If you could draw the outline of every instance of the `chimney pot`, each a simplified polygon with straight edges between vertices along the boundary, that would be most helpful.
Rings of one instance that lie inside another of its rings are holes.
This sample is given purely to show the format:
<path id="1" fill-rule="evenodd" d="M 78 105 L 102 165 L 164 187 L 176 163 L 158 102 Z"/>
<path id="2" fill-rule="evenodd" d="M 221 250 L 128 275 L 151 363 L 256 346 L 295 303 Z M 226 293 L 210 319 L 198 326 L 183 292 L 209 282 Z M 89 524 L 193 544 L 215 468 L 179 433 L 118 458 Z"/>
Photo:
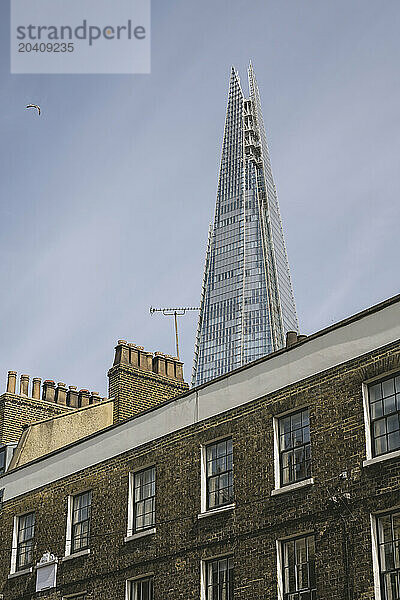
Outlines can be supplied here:
<path id="1" fill-rule="evenodd" d="M 138 367 L 140 370 L 149 371 L 153 371 L 153 355 L 151 352 L 147 352 L 143 350 L 138 350 Z"/>
<path id="2" fill-rule="evenodd" d="M 297 336 L 297 332 L 295 331 L 288 331 L 286 335 L 286 348 L 288 348 L 295 344 L 298 341 Z"/>
<path id="3" fill-rule="evenodd" d="M 154 357 L 153 360 L 153 371 L 158 374 L 164 376 L 166 376 L 166 362 L 165 357 L 162 353 L 158 352 L 156 352 Z"/>
<path id="4" fill-rule="evenodd" d="M 56 403 L 60 404 L 61 405 L 66 405 L 67 399 L 67 389 L 66 384 L 62 382 L 58 382 L 56 392 L 55 399 Z"/>
<path id="5" fill-rule="evenodd" d="M 144 348 L 143 346 L 140 346 L 134 343 L 128 343 L 128 346 L 132 348 L 134 348 L 138 350 L 142 350 L 143 352 Z"/>
<path id="6" fill-rule="evenodd" d="M 33 378 L 32 393 L 32 397 L 35 399 L 40 399 L 41 385 L 41 378 Z"/>
<path id="7" fill-rule="evenodd" d="M 166 362 L 166 366 L 167 370 L 166 374 L 168 378 L 173 379 L 175 379 L 175 364 L 173 359 L 171 358 L 173 357 L 168 356 Z"/>
<path id="8" fill-rule="evenodd" d="M 78 408 L 78 396 L 77 387 L 75 386 L 69 386 L 67 394 L 67 406 L 69 406 L 73 408 Z"/>
<path id="9" fill-rule="evenodd" d="M 139 367 L 139 349 L 133 344 L 129 344 L 130 352 L 129 350 L 130 354 L 129 361 L 131 365 L 137 368 Z"/>
<path id="10" fill-rule="evenodd" d="M 42 399 L 50 402 L 54 402 L 55 398 L 55 382 L 51 380 L 45 380 L 43 383 L 43 392 Z"/>
<path id="11" fill-rule="evenodd" d="M 124 340 L 118 340 L 117 347 L 116 345 L 115 352 L 114 365 L 121 364 L 129 364 L 129 347 L 126 341 Z"/>
<path id="12" fill-rule="evenodd" d="M 20 378 L 20 395 L 23 395 L 28 396 L 29 380 L 29 375 L 23 374 L 22 374 Z"/>
<path id="13" fill-rule="evenodd" d="M 101 399 L 98 392 L 94 392 L 92 391 L 90 396 L 89 403 L 90 404 L 98 403 L 101 402 Z"/>
<path id="14" fill-rule="evenodd" d="M 78 406 L 80 407 L 84 407 L 89 405 L 89 401 L 90 397 L 89 392 L 87 389 L 81 389 L 79 392 L 79 399 Z"/>
<path id="15" fill-rule="evenodd" d="M 176 371 L 176 379 L 182 381 L 184 380 L 183 371 L 183 363 L 179 361 L 176 361 L 175 365 Z"/>
<path id="16" fill-rule="evenodd" d="M 17 372 L 15 371 L 9 371 L 8 373 L 7 386 L 7 392 L 10 393 L 14 394 L 15 392 L 16 386 Z"/>

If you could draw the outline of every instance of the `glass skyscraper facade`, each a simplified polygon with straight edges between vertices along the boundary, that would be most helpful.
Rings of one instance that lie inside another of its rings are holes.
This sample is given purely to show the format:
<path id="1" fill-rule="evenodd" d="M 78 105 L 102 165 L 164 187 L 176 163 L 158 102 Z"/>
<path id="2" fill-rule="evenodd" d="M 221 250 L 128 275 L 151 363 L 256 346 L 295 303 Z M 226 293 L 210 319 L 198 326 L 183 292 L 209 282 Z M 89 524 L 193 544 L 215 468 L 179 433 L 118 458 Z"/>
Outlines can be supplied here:
<path id="1" fill-rule="evenodd" d="M 259 91 L 251 64 L 248 69 L 249 97 L 244 96 L 237 71 L 233 67 L 231 74 L 216 205 L 214 224 L 210 228 L 203 283 L 192 380 L 193 385 L 198 385 L 283 347 L 287 331 L 298 331 L 298 323 L 275 185 L 273 180 L 266 134 L 262 115 Z"/>

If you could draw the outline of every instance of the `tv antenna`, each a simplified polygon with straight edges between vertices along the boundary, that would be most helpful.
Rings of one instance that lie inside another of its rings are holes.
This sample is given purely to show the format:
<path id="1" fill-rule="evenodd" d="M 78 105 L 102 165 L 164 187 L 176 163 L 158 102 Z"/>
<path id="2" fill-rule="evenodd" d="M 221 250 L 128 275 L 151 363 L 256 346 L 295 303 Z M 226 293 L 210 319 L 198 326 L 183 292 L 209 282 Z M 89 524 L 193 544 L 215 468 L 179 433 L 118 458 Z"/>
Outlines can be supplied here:
<path id="1" fill-rule="evenodd" d="M 161 312 L 165 316 L 173 316 L 174 318 L 175 329 L 176 347 L 176 352 L 178 360 L 180 360 L 179 352 L 178 333 L 178 317 L 185 315 L 187 311 L 194 311 L 201 310 L 197 307 L 191 307 L 169 308 L 155 308 L 151 306 L 150 309 L 150 314 L 154 314 L 156 312 Z"/>

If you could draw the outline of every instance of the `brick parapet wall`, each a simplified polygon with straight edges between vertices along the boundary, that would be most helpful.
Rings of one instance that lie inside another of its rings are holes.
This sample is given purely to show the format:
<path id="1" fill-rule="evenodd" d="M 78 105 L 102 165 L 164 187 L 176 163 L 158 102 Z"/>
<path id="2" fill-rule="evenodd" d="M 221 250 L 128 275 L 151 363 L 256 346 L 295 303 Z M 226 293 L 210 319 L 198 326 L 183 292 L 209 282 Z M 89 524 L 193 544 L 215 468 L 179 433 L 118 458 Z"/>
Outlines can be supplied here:
<path id="1" fill-rule="evenodd" d="M 25 600 L 33 598 L 33 574 L 8 581 L 13 515 L 32 510 L 37 512 L 36 560 L 48 549 L 60 557 L 64 554 L 67 496 L 91 488 L 93 492 L 93 510 L 91 555 L 60 564 L 57 592 L 44 596 L 50 600 L 59 600 L 62 596 L 88 590 L 88 600 L 125 599 L 125 579 L 154 571 L 155 583 L 155 600 L 199 600 L 200 560 L 227 553 L 234 554 L 235 576 L 235 600 L 276 600 L 276 539 L 311 531 L 316 535 L 318 600 L 374 599 L 369 513 L 398 507 L 400 480 L 400 460 L 393 460 L 367 467 L 361 466 L 365 456 L 364 414 L 361 385 L 365 380 L 400 368 L 400 344 L 396 343 L 271 394 L 265 397 L 152 442 L 4 504 L 0 519 L 0 566 L 0 587 L 6 600 Z M 271 497 L 274 486 L 273 448 L 273 418 L 281 413 L 306 406 L 310 409 L 313 486 Z M 197 520 L 200 509 L 200 446 L 220 436 L 232 436 L 234 453 L 235 510 Z M 157 471 L 157 533 L 125 544 L 129 472 L 155 463 Z M 344 561 L 344 540 L 347 540 L 348 561 Z M 347 472 L 348 480 L 339 479 L 343 471 Z M 350 493 L 350 499 L 345 501 L 343 493 Z M 340 497 L 339 503 L 333 500 L 334 495 Z"/>
<path id="2" fill-rule="evenodd" d="M 13 443 L 18 442 L 23 430 L 24 425 L 29 425 L 35 422 L 54 416 L 60 415 L 73 410 L 72 408 L 43 400 L 30 398 L 26 396 L 9 393 L 5 393 L 0 396 L 0 444 Z"/>

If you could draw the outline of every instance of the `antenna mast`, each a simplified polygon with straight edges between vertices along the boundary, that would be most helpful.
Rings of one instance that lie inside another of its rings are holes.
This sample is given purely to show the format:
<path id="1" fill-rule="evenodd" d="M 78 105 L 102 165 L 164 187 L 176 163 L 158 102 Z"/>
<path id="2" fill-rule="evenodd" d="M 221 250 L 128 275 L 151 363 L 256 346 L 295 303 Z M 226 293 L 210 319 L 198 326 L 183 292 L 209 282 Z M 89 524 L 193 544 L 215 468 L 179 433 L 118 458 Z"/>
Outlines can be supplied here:
<path id="1" fill-rule="evenodd" d="M 183 316 L 188 311 L 196 311 L 200 309 L 197 307 L 191 307 L 169 308 L 158 308 L 150 307 L 150 314 L 154 314 L 156 312 L 161 312 L 165 316 L 174 316 L 175 331 L 176 347 L 176 352 L 178 360 L 180 360 L 179 352 L 178 333 L 178 316 Z"/>

